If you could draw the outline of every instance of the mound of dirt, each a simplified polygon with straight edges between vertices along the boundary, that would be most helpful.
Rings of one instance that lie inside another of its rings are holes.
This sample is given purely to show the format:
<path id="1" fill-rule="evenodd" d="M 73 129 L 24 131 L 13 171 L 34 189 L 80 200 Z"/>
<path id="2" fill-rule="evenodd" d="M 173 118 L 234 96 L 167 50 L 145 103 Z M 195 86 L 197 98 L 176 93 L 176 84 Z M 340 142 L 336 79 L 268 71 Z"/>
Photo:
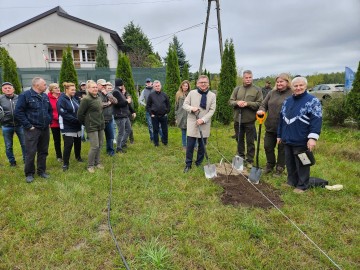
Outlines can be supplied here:
<path id="1" fill-rule="evenodd" d="M 218 177 L 214 178 L 213 181 L 221 185 L 224 189 L 224 191 L 221 196 L 221 199 L 224 204 L 230 204 L 236 206 L 240 205 L 244 206 L 266 208 L 274 207 L 266 198 L 266 197 L 278 207 L 282 207 L 283 203 L 280 197 L 280 192 L 270 185 L 266 183 L 260 181 L 260 183 L 256 185 L 249 182 L 245 176 L 241 174 L 233 175 L 218 174 Z M 261 192 L 264 194 L 262 196 Z"/>

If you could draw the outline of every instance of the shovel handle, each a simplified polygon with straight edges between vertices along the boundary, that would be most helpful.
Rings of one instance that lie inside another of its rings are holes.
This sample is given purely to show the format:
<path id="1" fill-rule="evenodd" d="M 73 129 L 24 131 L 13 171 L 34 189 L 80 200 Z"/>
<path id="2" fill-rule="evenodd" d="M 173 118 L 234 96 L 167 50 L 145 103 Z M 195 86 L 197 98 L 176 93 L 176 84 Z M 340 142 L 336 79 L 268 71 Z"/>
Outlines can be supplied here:
<path id="1" fill-rule="evenodd" d="M 260 115 L 258 114 L 256 114 L 256 118 L 260 125 L 261 124 L 264 122 L 264 121 L 266 117 L 266 114 L 265 113 Z"/>

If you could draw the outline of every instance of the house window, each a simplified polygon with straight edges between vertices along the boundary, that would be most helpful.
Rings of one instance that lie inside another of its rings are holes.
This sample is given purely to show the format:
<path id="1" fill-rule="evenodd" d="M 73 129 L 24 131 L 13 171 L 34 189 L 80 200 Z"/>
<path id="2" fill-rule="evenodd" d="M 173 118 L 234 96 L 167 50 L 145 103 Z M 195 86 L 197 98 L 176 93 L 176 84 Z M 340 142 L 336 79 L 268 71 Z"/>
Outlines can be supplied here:
<path id="1" fill-rule="evenodd" d="M 82 61 L 85 62 L 95 62 L 95 50 L 81 50 L 82 57 Z"/>
<path id="2" fill-rule="evenodd" d="M 62 61 L 63 51 L 64 50 L 51 49 L 49 54 L 50 54 L 50 61 L 56 62 L 60 62 Z"/>

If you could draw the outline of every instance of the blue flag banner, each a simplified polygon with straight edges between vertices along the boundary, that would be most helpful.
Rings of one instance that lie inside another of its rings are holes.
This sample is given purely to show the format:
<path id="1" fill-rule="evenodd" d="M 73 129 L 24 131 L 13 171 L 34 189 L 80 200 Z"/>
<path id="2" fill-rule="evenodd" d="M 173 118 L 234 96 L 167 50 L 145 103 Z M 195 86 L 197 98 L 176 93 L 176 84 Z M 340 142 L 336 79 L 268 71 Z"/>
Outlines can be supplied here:
<path id="1" fill-rule="evenodd" d="M 352 89 L 352 85 L 354 80 L 355 74 L 349 67 L 345 67 L 345 89 L 346 91 L 350 91 Z"/>

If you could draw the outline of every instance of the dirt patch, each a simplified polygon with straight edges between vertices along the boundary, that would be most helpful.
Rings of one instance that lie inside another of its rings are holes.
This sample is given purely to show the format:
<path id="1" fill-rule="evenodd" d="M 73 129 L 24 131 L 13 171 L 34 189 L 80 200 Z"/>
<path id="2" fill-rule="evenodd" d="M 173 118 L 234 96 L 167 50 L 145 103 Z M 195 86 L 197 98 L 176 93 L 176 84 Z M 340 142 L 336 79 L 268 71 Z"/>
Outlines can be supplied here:
<path id="1" fill-rule="evenodd" d="M 267 208 L 275 207 L 257 190 L 259 190 L 270 200 L 278 207 L 282 207 L 283 203 L 280 197 L 280 192 L 269 184 L 262 182 L 256 185 L 254 185 L 248 181 L 246 177 L 248 175 L 246 171 L 240 173 L 236 170 L 231 171 L 231 166 L 219 166 L 217 171 L 218 173 L 218 177 L 214 178 L 214 181 L 223 187 L 224 191 L 221 196 L 222 202 L 227 205 L 230 204 L 236 206 L 240 205 L 243 206 Z M 230 170 L 231 174 L 229 175 L 223 174 L 224 170 L 229 174 Z M 221 167 L 226 168 L 221 170 Z"/>

